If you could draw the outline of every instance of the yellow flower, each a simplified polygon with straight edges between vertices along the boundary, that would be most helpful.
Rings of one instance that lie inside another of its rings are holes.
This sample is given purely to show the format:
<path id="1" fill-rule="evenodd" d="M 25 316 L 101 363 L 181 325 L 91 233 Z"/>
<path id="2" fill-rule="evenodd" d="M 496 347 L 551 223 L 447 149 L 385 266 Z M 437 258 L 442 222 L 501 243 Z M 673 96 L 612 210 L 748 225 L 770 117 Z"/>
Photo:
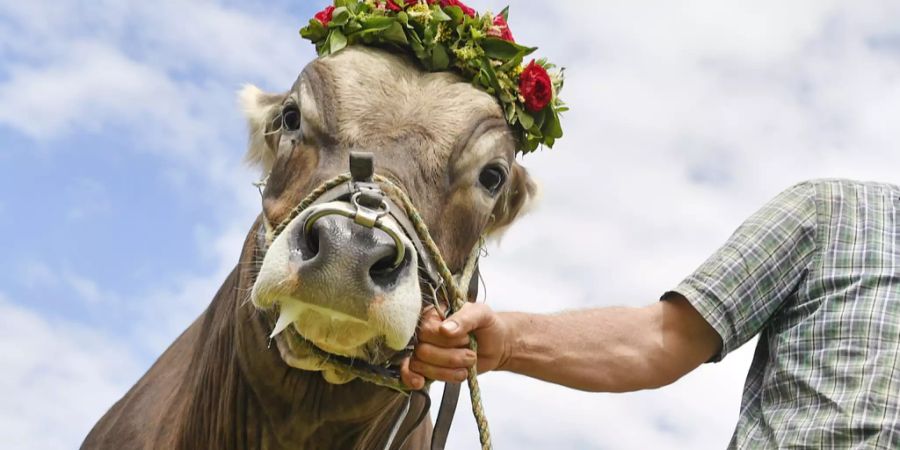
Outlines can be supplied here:
<path id="1" fill-rule="evenodd" d="M 479 50 L 474 48 L 469 44 L 465 45 L 467 46 L 457 49 L 452 50 L 459 60 L 468 61 L 480 57 Z"/>
<path id="2" fill-rule="evenodd" d="M 410 18 L 422 23 L 431 22 L 433 15 L 432 11 L 428 5 L 420 2 L 408 8 L 406 11 Z"/>

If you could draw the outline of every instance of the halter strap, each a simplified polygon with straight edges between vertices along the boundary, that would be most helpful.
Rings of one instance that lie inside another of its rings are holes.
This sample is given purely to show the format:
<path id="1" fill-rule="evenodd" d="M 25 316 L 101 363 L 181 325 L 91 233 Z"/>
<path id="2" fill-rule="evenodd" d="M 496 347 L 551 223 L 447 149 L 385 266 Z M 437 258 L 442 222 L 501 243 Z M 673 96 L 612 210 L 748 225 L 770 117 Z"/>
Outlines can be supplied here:
<path id="1" fill-rule="evenodd" d="M 266 250 L 290 223 L 306 209 L 326 199 L 337 200 L 350 193 L 359 191 L 359 184 L 386 190 L 385 200 L 389 206 L 389 214 L 396 220 L 415 247 L 425 270 L 420 271 L 428 276 L 429 280 L 446 289 L 447 309 L 441 312 L 437 298 L 433 299 L 438 313 L 445 317 L 462 308 L 473 291 L 477 295 L 477 264 L 483 239 L 474 246 L 461 273 L 456 276 L 451 272 L 425 222 L 407 194 L 390 180 L 375 173 L 372 153 L 352 152 L 350 159 L 351 173 L 338 175 L 324 182 L 309 194 L 274 228 L 263 213 L 262 220 L 265 231 L 265 244 Z M 347 371 L 361 379 L 410 395 L 410 391 L 399 378 L 399 374 L 387 368 L 383 371 L 362 370 L 351 362 L 347 363 L 332 355 L 324 354 L 326 365 L 332 365 Z M 444 394 L 432 437 L 432 450 L 443 450 L 456 407 L 460 388 L 459 383 L 445 383 Z M 467 376 L 473 412 L 478 426 L 482 450 L 491 450 L 489 426 L 483 410 L 476 367 L 469 367 Z M 404 413 L 389 436 L 385 448 L 389 448 L 406 415 Z M 477 343 L 474 335 L 470 335 L 469 346 L 477 355 Z M 391 194 L 398 199 L 400 208 L 393 208 Z M 324 353 L 310 343 L 308 348 L 319 355 Z M 465 294 L 460 288 L 460 284 L 468 288 Z M 262 189 L 264 182 L 257 185 Z M 396 209 L 406 213 L 398 214 Z"/>

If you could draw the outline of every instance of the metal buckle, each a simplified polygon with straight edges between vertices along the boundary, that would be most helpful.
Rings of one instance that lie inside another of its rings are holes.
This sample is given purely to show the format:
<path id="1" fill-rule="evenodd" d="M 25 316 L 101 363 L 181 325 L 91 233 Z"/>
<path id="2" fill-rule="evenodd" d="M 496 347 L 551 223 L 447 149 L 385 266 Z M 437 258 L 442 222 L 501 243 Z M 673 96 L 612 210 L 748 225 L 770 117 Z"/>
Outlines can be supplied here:
<path id="1" fill-rule="evenodd" d="M 379 222 L 381 218 L 389 214 L 390 208 L 388 204 L 384 199 L 383 193 L 379 190 L 360 190 L 351 195 L 351 203 L 356 209 L 356 213 L 353 219 L 358 224 L 370 228 L 374 228 Z"/>

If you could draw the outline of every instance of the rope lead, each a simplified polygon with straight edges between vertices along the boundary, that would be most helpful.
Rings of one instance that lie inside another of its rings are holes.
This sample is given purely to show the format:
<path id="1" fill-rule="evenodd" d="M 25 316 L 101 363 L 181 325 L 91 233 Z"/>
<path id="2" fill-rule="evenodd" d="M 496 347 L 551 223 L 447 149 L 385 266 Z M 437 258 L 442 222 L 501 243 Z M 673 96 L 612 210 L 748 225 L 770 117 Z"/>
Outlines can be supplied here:
<path id="1" fill-rule="evenodd" d="M 400 200 L 410 220 L 413 224 L 421 241 L 432 257 L 439 274 L 446 284 L 453 304 L 453 311 L 458 311 L 466 304 L 466 297 L 459 287 L 448 266 L 443 258 L 426 225 L 420 214 L 406 194 L 389 180 L 376 174 L 376 181 L 385 184 Z M 482 450 L 492 450 L 489 426 L 483 407 L 480 388 L 477 378 L 477 364 L 468 369 L 467 382 L 469 388 L 473 414 L 477 423 Z M 474 334 L 470 334 L 469 346 L 477 355 L 477 343 Z M 480 242 L 475 248 L 480 251 Z"/>
<path id="2" fill-rule="evenodd" d="M 466 303 L 466 297 L 449 268 L 423 219 L 405 192 L 385 177 L 375 174 L 374 180 L 384 185 L 398 198 L 424 247 L 430 254 L 438 272 L 448 289 L 453 311 L 459 311 Z M 291 221 L 329 190 L 352 179 L 351 174 L 341 174 L 323 183 L 300 202 L 277 227 L 272 228 L 263 215 L 267 230 L 266 241 L 269 246 Z M 467 372 L 467 384 L 469 388 L 473 414 L 479 431 L 479 438 L 482 450 L 491 450 L 492 446 L 488 422 L 483 408 L 480 388 L 477 379 L 477 367 L 473 365 Z M 364 380 L 408 394 L 408 388 L 398 379 L 366 371 L 349 369 L 354 375 Z M 474 269 L 474 258 L 470 256 L 462 278 L 470 278 Z M 469 348 L 477 353 L 477 343 L 474 334 L 470 334 Z M 480 251 L 482 241 L 472 250 L 475 257 Z M 340 368 L 348 371 L 347 367 Z"/>

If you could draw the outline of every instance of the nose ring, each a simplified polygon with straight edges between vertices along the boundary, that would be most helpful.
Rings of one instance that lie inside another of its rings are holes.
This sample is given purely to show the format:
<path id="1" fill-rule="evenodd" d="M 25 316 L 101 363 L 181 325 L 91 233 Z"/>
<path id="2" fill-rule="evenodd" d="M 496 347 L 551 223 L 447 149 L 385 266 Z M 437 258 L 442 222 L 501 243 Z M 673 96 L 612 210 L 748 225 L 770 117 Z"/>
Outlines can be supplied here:
<path id="1" fill-rule="evenodd" d="M 392 268 L 400 267 L 405 257 L 406 247 L 401 236 L 397 231 L 383 223 L 380 219 L 389 214 L 389 205 L 381 197 L 379 209 L 373 209 L 366 205 L 368 198 L 364 198 L 364 192 L 358 192 L 351 197 L 351 203 L 342 203 L 321 205 L 312 207 L 309 215 L 303 225 L 305 235 L 309 236 L 314 225 L 319 219 L 331 215 L 338 215 L 352 220 L 356 223 L 367 228 L 380 230 L 389 235 L 394 242 L 396 249 L 396 256 Z"/>

